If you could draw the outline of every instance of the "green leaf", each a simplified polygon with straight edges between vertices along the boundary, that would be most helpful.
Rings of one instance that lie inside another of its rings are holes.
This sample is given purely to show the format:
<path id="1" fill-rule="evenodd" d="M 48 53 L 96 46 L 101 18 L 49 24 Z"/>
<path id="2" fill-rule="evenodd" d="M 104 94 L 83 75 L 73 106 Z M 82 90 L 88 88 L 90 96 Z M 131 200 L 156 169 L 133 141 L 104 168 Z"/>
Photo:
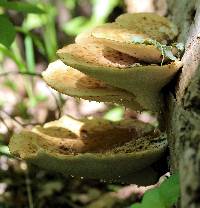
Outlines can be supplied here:
<path id="1" fill-rule="evenodd" d="M 165 207 L 170 207 L 174 204 L 175 204 L 180 194 L 179 179 L 179 178 L 178 174 L 175 174 L 173 175 L 163 183 L 160 186 L 159 191 L 162 198 L 165 204 Z"/>
<path id="2" fill-rule="evenodd" d="M 74 10 L 76 6 L 77 0 L 65 0 L 64 3 L 66 5 L 67 9 L 72 10 Z"/>
<path id="3" fill-rule="evenodd" d="M 76 17 L 69 21 L 65 24 L 64 24 L 63 28 L 64 32 L 65 32 L 70 35 L 76 35 L 84 30 L 85 30 L 90 27 L 89 26 L 88 23 L 89 23 L 89 19 L 86 19 L 88 18 L 81 16 L 77 16 L 79 17 Z"/>
<path id="4" fill-rule="evenodd" d="M 180 194 L 179 182 L 179 178 L 178 174 L 174 174 L 168 179 L 163 182 L 159 187 L 146 192 L 141 203 L 137 203 L 131 206 L 131 208 L 169 208 L 173 206 L 177 201 Z"/>
<path id="5" fill-rule="evenodd" d="M 144 195 L 142 203 L 142 207 L 140 208 L 166 208 L 164 203 L 160 195 L 158 187 L 157 189 L 154 189 L 150 191 L 146 191 L 148 192 Z"/>
<path id="6" fill-rule="evenodd" d="M 135 44 L 142 44 L 151 45 L 155 46 L 158 50 L 160 50 L 161 53 L 163 57 L 163 59 L 166 57 L 174 61 L 178 59 L 173 55 L 172 50 L 172 46 L 168 46 L 160 43 L 157 41 L 153 39 L 148 38 L 146 39 L 143 38 L 139 36 L 135 36 L 132 38 L 132 42 Z M 175 47 L 177 47 L 176 45 Z M 162 66 L 162 63 L 161 64 Z"/>
<path id="7" fill-rule="evenodd" d="M 41 15 L 29 13 L 29 15 L 28 13 L 25 19 L 24 18 L 23 24 L 21 29 L 23 29 L 29 31 L 36 28 L 42 27 L 44 24 L 44 18 L 42 16 L 44 15 Z"/>
<path id="8" fill-rule="evenodd" d="M 109 15 L 118 4 L 119 6 L 119 2 L 121 1 L 117 0 L 102 1 L 96 0 L 92 0 L 93 8 L 91 21 L 96 23 L 95 24 L 95 25 L 104 23 Z M 102 12 L 99 12 L 100 11 Z"/>
<path id="9" fill-rule="evenodd" d="M 15 1 L 10 2 L 8 1 L 0 1 L 0 7 L 4 7 L 3 8 L 17 11 L 25 13 L 35 13 L 40 14 L 45 13 L 45 11 L 37 6 L 37 5 L 32 4 L 23 2 Z"/>
<path id="10" fill-rule="evenodd" d="M 8 18 L 4 15 L 0 15 L 0 43 L 7 47 L 7 49 L 11 45 L 15 38 L 16 33 L 15 29 L 13 25 Z"/>
<path id="11" fill-rule="evenodd" d="M 174 45 L 178 50 L 182 52 L 184 49 L 184 44 L 180 42 L 181 43 L 175 43 Z"/>
<path id="12" fill-rule="evenodd" d="M 69 35 L 74 35 L 74 36 L 82 32 L 92 28 L 105 22 L 109 15 L 117 5 L 119 5 L 120 0 L 113 0 L 105 1 L 93 0 L 91 1 L 92 5 L 92 13 L 91 18 L 87 18 L 83 16 L 79 16 L 72 19 L 65 24 L 64 23 L 63 30 L 63 31 Z"/>
<path id="13" fill-rule="evenodd" d="M 3 83 L 4 86 L 6 86 L 12 90 L 16 92 L 17 92 L 17 87 L 16 83 L 9 79 L 6 79 Z"/>
<path id="14" fill-rule="evenodd" d="M 114 108 L 107 112 L 104 116 L 105 119 L 113 121 L 118 121 L 122 120 L 124 113 L 124 108 L 122 107 L 117 107 L 115 108 Z"/>
<path id="15" fill-rule="evenodd" d="M 30 116 L 28 113 L 28 108 L 25 102 L 21 101 L 22 102 L 17 103 L 15 107 L 16 108 L 15 111 L 15 115 L 18 116 L 19 116 L 24 119 L 28 119 Z"/>
<path id="16" fill-rule="evenodd" d="M 164 50 L 164 56 L 169 58 L 170 60 L 174 60 L 175 61 L 177 59 L 173 54 L 171 50 L 168 50 L 167 48 L 165 49 Z"/>
<path id="17" fill-rule="evenodd" d="M 132 38 L 132 42 L 136 44 L 140 44 L 144 43 L 144 38 L 140 36 L 135 36 Z"/>
<path id="18" fill-rule="evenodd" d="M 0 155 L 3 154 L 9 155 L 10 154 L 8 146 L 4 145 L 0 145 Z"/>
<path id="19" fill-rule="evenodd" d="M 34 73 L 35 71 L 35 58 L 34 54 L 33 41 L 32 37 L 28 35 L 27 34 L 24 40 L 25 49 L 26 59 L 27 64 L 28 68 L 28 71 Z"/>
<path id="20" fill-rule="evenodd" d="M 132 208 L 142 208 L 142 204 L 140 203 L 135 203 L 135 204 L 130 207 Z"/>
<path id="21" fill-rule="evenodd" d="M 39 95 L 35 95 L 35 96 L 37 103 L 44 101 L 46 101 L 48 97 L 46 95 L 42 94 L 37 94 Z"/>

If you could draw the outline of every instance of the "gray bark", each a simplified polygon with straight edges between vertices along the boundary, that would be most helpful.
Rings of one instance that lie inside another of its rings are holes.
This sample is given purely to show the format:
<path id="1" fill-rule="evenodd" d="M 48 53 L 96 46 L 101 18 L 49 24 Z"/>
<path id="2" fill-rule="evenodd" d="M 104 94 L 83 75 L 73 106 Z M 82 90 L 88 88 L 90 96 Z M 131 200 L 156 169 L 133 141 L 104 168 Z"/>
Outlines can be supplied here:
<path id="1" fill-rule="evenodd" d="M 168 13 L 170 18 L 177 24 L 180 30 L 178 41 L 185 43 L 185 52 L 182 59 L 184 65 L 182 71 L 177 79 L 175 91 L 167 95 L 167 103 L 168 111 L 166 112 L 167 124 L 168 124 L 167 129 L 169 141 L 171 158 L 171 167 L 173 171 L 179 171 L 181 184 L 181 203 L 180 207 L 185 208 L 195 208 L 200 207 L 200 0 L 168 0 L 169 9 Z"/>

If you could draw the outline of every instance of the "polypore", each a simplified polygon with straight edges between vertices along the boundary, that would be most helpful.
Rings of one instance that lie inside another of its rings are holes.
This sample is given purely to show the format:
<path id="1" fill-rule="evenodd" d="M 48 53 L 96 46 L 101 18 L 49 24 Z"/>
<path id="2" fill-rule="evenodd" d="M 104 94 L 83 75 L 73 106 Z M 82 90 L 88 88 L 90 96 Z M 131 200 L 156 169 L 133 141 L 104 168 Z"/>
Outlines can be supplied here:
<path id="1" fill-rule="evenodd" d="M 60 92 L 72 96 L 92 100 L 107 102 L 118 103 L 130 107 L 135 110 L 150 110 L 156 112 L 161 111 L 162 101 L 162 97 L 161 90 L 172 78 L 181 66 L 181 62 L 176 59 L 175 55 L 177 51 L 170 44 L 177 34 L 177 30 L 176 26 L 165 18 L 154 14 L 140 13 L 138 14 L 125 14 L 117 18 L 115 23 L 106 24 L 83 33 L 78 36 L 75 44 L 71 44 L 58 51 L 58 55 L 62 61 L 59 60 L 49 65 L 48 69 L 43 74 L 44 79 L 48 85 Z M 11 152 L 21 158 L 50 169 L 61 172 L 67 175 L 71 175 L 110 180 L 119 180 L 127 182 L 136 182 L 142 184 L 146 184 L 151 183 L 156 180 L 156 175 L 154 170 L 152 169 L 151 164 L 160 158 L 167 146 L 165 134 L 155 130 L 151 125 L 134 120 L 123 120 L 120 122 L 110 122 L 103 119 L 92 119 L 76 120 L 65 116 L 59 120 L 48 123 L 43 126 L 38 126 L 30 131 L 24 131 L 12 137 L 9 145 Z"/>
<path id="2" fill-rule="evenodd" d="M 75 97 L 82 98 L 87 100 L 91 100 L 105 102 L 112 102 L 120 104 L 130 108 L 137 106 L 138 109 L 142 109 L 139 104 L 135 100 L 134 95 L 122 89 L 109 85 L 104 82 L 88 76 L 81 72 L 75 69 L 64 64 L 61 60 L 57 60 L 49 65 L 46 71 L 42 73 L 44 79 L 47 84 L 56 90 L 62 93 Z"/>
<path id="3" fill-rule="evenodd" d="M 94 43 L 82 44 L 72 44 L 65 47 L 57 52 L 58 55 L 64 63 L 90 76 L 103 81 L 108 84 L 125 90 L 131 93 L 135 98 L 135 102 L 140 104 L 140 108 L 138 109 L 136 105 L 134 108 L 135 110 L 145 110 L 158 111 L 160 107 L 161 100 L 160 91 L 171 79 L 180 67 L 182 62 L 178 61 L 174 61 L 168 64 L 162 66 L 155 64 L 147 64 L 141 63 L 135 58 L 112 49 L 105 47 L 101 44 Z"/>
<path id="4" fill-rule="evenodd" d="M 114 23 L 108 23 L 98 27 L 91 31 L 91 35 L 94 39 L 94 40 L 107 46 L 114 49 L 137 58 L 142 61 L 150 63 L 160 63 L 163 58 L 162 54 L 157 45 L 147 40 L 153 40 L 159 43 L 164 44 L 168 44 L 177 36 L 178 32 L 177 27 L 171 22 L 164 17 L 149 13 L 137 13 L 135 14 L 124 14 L 118 17 Z M 137 41 L 143 40 L 145 41 L 143 43 L 137 44 Z M 175 52 L 176 50 L 172 51 Z"/>
<path id="5" fill-rule="evenodd" d="M 158 174 L 149 166 L 154 162 L 163 154 L 167 145 L 165 134 L 161 137 L 160 132 L 155 132 L 152 126 L 136 120 L 125 120 L 118 122 L 113 122 L 105 120 L 101 118 L 95 119 L 86 119 L 82 121 L 73 119 L 67 116 L 65 116 L 58 120 L 48 123 L 43 126 L 37 126 L 30 131 L 23 131 L 19 134 L 14 135 L 11 139 L 9 147 L 12 154 L 40 166 L 45 167 L 50 170 L 61 172 L 68 175 L 73 175 L 82 177 L 86 176 L 90 178 L 100 178 L 106 180 L 116 180 L 126 182 L 136 182 L 142 184 L 154 183 Z M 143 179 L 145 175 L 145 181 Z"/>

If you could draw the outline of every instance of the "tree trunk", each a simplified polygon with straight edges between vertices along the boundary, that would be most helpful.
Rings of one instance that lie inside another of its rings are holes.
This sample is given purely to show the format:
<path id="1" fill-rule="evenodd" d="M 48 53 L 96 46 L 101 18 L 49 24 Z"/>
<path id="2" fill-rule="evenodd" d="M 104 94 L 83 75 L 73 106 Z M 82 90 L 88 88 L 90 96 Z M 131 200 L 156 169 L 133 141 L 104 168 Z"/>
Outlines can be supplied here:
<path id="1" fill-rule="evenodd" d="M 179 75 L 175 84 L 175 89 L 168 93 L 166 102 L 168 110 L 166 111 L 167 127 L 171 158 L 171 169 L 174 171 L 179 171 L 181 184 L 181 208 L 195 208 L 200 207 L 200 0 L 168 0 L 168 4 L 169 8 L 168 12 L 169 16 L 178 26 L 180 30 L 178 41 L 185 43 L 185 52 L 182 59 L 184 65 L 182 71 Z"/>

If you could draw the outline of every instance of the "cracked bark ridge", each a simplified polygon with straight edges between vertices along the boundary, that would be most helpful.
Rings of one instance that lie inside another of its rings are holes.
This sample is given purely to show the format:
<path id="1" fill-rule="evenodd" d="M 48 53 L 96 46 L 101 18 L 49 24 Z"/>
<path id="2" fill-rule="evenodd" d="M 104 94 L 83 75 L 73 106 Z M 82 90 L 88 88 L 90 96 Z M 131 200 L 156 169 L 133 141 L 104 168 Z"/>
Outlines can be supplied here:
<path id="1" fill-rule="evenodd" d="M 200 207 L 200 0 L 193 0 L 189 1 L 185 0 L 180 1 L 176 0 L 168 0 L 169 11 L 168 14 L 171 19 L 178 25 L 180 32 L 178 39 L 178 41 L 185 42 L 185 52 L 182 59 L 184 66 L 176 84 L 175 97 L 170 92 L 168 95 L 168 100 L 167 127 L 171 156 L 171 167 L 173 171 L 179 170 L 181 182 L 181 203 L 180 207 L 185 208 L 195 208 Z"/>

